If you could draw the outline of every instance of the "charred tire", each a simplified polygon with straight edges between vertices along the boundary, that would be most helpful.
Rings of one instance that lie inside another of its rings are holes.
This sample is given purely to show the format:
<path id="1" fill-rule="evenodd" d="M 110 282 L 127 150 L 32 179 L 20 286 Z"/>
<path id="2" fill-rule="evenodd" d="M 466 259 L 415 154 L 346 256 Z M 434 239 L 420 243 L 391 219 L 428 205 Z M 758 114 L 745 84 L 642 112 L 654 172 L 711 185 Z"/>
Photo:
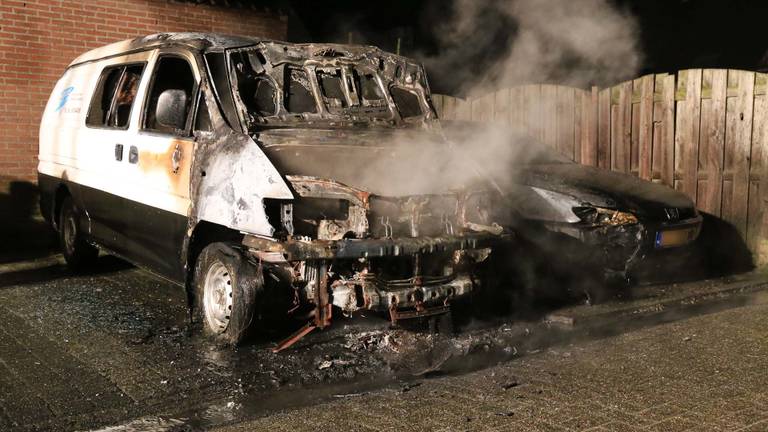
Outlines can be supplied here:
<path id="1" fill-rule="evenodd" d="M 233 345 L 240 343 L 245 337 L 249 328 L 254 320 L 254 313 L 262 296 L 264 281 L 261 269 L 248 261 L 246 257 L 233 245 L 219 242 L 210 244 L 203 249 L 196 262 L 194 278 L 194 309 L 196 319 L 201 326 L 204 334 L 218 341 Z"/>
<path id="2" fill-rule="evenodd" d="M 98 249 L 85 241 L 84 237 L 80 229 L 79 218 L 80 214 L 71 197 L 65 197 L 61 205 L 59 220 L 59 243 L 66 262 L 69 268 L 75 271 L 80 271 L 85 269 L 94 264 L 98 256 Z"/>

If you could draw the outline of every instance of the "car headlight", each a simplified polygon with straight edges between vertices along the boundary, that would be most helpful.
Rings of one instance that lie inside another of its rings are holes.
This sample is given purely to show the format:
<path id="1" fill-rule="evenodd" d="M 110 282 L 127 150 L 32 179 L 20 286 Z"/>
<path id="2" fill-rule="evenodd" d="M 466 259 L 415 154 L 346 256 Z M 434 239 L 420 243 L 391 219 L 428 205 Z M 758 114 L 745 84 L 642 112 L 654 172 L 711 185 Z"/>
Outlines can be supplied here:
<path id="1" fill-rule="evenodd" d="M 630 225 L 638 223 L 638 219 L 634 214 L 613 209 L 597 207 L 581 206 L 577 207 L 573 207 L 572 210 L 575 215 L 584 222 L 595 225 L 604 226 L 615 226 Z"/>

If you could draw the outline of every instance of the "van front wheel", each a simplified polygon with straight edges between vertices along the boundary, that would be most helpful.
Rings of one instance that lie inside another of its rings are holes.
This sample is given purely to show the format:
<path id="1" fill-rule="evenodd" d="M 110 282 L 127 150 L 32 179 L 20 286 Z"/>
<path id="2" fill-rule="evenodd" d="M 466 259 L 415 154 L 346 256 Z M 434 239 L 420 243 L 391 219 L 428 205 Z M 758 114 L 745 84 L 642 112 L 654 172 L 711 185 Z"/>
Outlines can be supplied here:
<path id="1" fill-rule="evenodd" d="M 194 305 L 196 318 L 202 326 L 205 334 L 219 341 L 235 345 L 243 340 L 254 318 L 254 314 L 263 286 L 263 276 L 258 266 L 251 264 L 238 249 L 225 243 L 212 243 L 204 248 L 197 261 L 194 274 L 195 296 Z"/>
<path id="2" fill-rule="evenodd" d="M 76 271 L 82 270 L 93 264 L 98 256 L 98 249 L 85 241 L 81 232 L 79 220 L 79 213 L 71 197 L 66 197 L 61 205 L 59 221 L 59 241 L 62 253 L 69 268 Z"/>

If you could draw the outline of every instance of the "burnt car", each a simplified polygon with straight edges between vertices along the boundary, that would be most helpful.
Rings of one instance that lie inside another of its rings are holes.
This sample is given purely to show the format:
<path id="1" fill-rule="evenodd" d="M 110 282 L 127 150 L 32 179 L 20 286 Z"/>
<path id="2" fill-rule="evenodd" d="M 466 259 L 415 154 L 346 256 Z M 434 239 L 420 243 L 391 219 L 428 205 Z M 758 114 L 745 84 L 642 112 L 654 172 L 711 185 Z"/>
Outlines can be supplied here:
<path id="1" fill-rule="evenodd" d="M 56 85 L 43 115 L 40 131 L 39 176 L 42 214 L 57 228 L 66 262 L 75 269 L 92 264 L 99 249 L 121 257 L 187 289 L 198 321 L 206 333 L 225 342 L 238 343 L 251 325 L 270 315 L 293 315 L 309 322 L 280 349 L 312 330 L 330 325 L 333 312 L 349 314 L 359 311 L 380 311 L 393 321 L 446 314 L 454 301 L 470 294 L 482 281 L 474 275 L 476 266 L 490 256 L 493 245 L 508 238 L 493 211 L 499 193 L 483 182 L 438 177 L 454 159 L 438 125 L 423 67 L 408 59 L 366 46 L 286 43 L 255 38 L 189 33 L 165 33 L 127 40 L 90 51 L 73 60 Z"/>
<path id="2" fill-rule="evenodd" d="M 547 263 L 548 272 L 560 267 L 592 275 L 599 274 L 604 281 L 630 283 L 634 269 L 649 255 L 674 251 L 682 253 L 699 235 L 702 224 L 702 217 L 691 200 L 685 194 L 663 185 L 642 180 L 633 175 L 605 170 L 576 163 L 532 139 L 502 127 L 495 127 L 495 132 L 488 134 L 486 126 L 464 122 L 444 122 L 445 132 L 461 146 L 471 144 L 474 135 L 491 135 L 498 142 L 497 146 L 510 148 L 503 167 L 497 166 L 488 174 L 496 179 L 511 202 L 516 213 L 518 234 L 532 247 L 524 252 L 529 255 L 538 252 Z"/>

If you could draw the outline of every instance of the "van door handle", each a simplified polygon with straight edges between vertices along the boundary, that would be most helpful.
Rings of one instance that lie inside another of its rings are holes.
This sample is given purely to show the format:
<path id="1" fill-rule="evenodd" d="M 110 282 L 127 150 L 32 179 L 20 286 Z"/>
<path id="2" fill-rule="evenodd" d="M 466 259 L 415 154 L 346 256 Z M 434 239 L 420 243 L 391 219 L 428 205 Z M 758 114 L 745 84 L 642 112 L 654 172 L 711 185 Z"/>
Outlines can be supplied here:
<path id="1" fill-rule="evenodd" d="M 116 162 L 117 161 L 122 161 L 123 157 L 123 145 L 121 144 L 116 144 L 115 146 L 114 153 Z"/>
<path id="2" fill-rule="evenodd" d="M 129 150 L 129 163 L 134 164 L 138 163 L 138 156 L 139 158 L 138 150 L 136 146 L 131 146 Z"/>

